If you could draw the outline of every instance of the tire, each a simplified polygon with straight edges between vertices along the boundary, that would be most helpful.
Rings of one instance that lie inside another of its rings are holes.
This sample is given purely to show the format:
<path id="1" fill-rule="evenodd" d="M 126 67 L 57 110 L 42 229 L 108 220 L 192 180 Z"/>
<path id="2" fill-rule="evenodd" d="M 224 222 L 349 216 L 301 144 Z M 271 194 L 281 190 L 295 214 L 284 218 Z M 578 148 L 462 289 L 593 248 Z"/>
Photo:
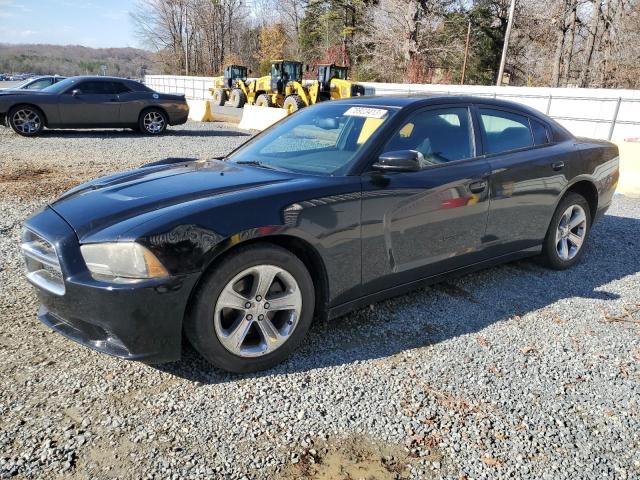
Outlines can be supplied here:
<path id="1" fill-rule="evenodd" d="M 315 304 L 315 290 L 310 274 L 300 259 L 281 247 L 269 244 L 243 247 L 231 254 L 207 274 L 190 303 L 189 313 L 185 320 L 185 334 L 195 349 L 214 366 L 230 372 L 240 373 L 264 370 L 279 364 L 296 349 L 306 334 L 312 322 Z M 275 273 L 269 289 L 265 290 L 257 279 L 268 278 Z M 275 304 L 278 300 L 284 304 L 274 307 L 268 300 Z M 267 335 L 276 330 L 279 335 Z M 233 338 L 234 334 L 239 334 L 238 341 Z M 282 295 L 283 290 L 290 292 Z M 264 298 L 259 297 L 262 291 Z"/>
<path id="2" fill-rule="evenodd" d="M 567 269 L 579 262 L 583 255 L 591 226 L 591 218 L 589 204 L 583 196 L 570 191 L 560 202 L 553 216 L 543 244 L 543 248 L 539 259 L 542 264 L 552 269 L 561 270 Z M 572 228 L 571 224 L 576 224 Z"/>
<path id="3" fill-rule="evenodd" d="M 213 93 L 213 104 L 218 106 L 222 106 L 225 104 L 226 96 L 225 90 L 221 88 L 216 88 Z"/>
<path id="4" fill-rule="evenodd" d="M 283 106 L 287 111 L 288 115 L 289 114 L 293 113 L 305 107 L 305 103 L 299 95 L 289 95 L 285 100 Z"/>
<path id="5" fill-rule="evenodd" d="M 160 135 L 166 130 L 168 121 L 166 114 L 161 110 L 157 108 L 149 108 L 142 111 L 140 115 L 138 125 L 141 132 L 147 135 Z"/>
<path id="6" fill-rule="evenodd" d="M 232 90 L 230 97 L 230 105 L 235 108 L 242 108 L 245 104 L 247 100 L 246 96 L 242 90 L 238 88 Z"/>
<path id="7" fill-rule="evenodd" d="M 27 137 L 34 137 L 40 134 L 44 128 L 45 121 L 43 112 L 36 107 L 29 105 L 18 105 L 10 110 L 8 114 L 8 123 L 12 130 L 19 135 Z"/>
<path id="8" fill-rule="evenodd" d="M 268 94 L 262 94 L 258 96 L 256 100 L 255 105 L 259 107 L 271 107 L 271 100 Z"/>

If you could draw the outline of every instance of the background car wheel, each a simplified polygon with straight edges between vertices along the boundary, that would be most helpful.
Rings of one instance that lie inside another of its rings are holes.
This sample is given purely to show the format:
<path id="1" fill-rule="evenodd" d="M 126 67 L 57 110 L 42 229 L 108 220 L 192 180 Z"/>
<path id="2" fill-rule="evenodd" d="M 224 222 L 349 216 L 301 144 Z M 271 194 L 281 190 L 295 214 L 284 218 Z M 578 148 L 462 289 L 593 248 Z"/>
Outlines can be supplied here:
<path id="1" fill-rule="evenodd" d="M 225 105 L 226 95 L 224 89 L 220 88 L 218 88 L 214 90 L 213 95 L 213 101 L 214 105 L 221 106 Z"/>
<path id="2" fill-rule="evenodd" d="M 299 95 L 289 95 L 285 100 L 283 106 L 287 111 L 288 115 L 289 114 L 293 113 L 305 107 L 303 100 L 301 99 Z"/>
<path id="3" fill-rule="evenodd" d="M 40 110 L 34 107 L 27 105 L 22 105 L 12 108 L 8 115 L 9 124 L 13 131 L 20 135 L 30 137 L 35 136 L 41 133 L 44 127 L 44 116 Z"/>
<path id="4" fill-rule="evenodd" d="M 576 193 L 570 192 L 560 202 L 555 212 L 544 241 L 542 253 L 540 259 L 544 265 L 554 269 L 561 270 L 569 268 L 579 261 L 584 253 L 584 248 L 591 226 L 590 209 L 587 200 L 582 196 Z"/>
<path id="5" fill-rule="evenodd" d="M 242 248 L 232 254 L 215 267 L 203 281 L 192 301 L 190 312 L 185 321 L 185 332 L 190 342 L 201 355 L 215 366 L 228 371 L 240 373 L 267 369 L 283 361 L 300 343 L 306 334 L 312 321 L 315 304 L 315 291 L 310 275 L 303 263 L 295 256 L 281 247 L 265 244 Z"/>
<path id="6" fill-rule="evenodd" d="M 270 107 L 271 105 L 271 101 L 269 95 L 265 94 L 262 94 L 257 97 L 255 105 L 259 107 Z"/>
<path id="7" fill-rule="evenodd" d="M 140 116 L 139 123 L 140 132 L 150 135 L 158 135 L 163 133 L 166 129 L 168 121 L 165 113 L 161 109 L 151 108 L 143 111 Z"/>
<path id="8" fill-rule="evenodd" d="M 241 89 L 237 88 L 232 90 L 230 97 L 230 103 L 232 107 L 238 108 L 242 108 L 246 102 L 246 97 L 244 93 Z"/>

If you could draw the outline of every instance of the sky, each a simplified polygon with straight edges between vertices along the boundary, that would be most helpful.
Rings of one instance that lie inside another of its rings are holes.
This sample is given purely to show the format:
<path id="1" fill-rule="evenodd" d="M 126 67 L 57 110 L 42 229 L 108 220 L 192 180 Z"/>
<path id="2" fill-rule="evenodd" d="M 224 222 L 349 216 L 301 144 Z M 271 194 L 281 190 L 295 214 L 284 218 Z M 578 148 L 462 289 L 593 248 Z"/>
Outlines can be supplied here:
<path id="1" fill-rule="evenodd" d="M 41 43 L 65 45 L 69 44 L 93 47 L 140 47 L 135 37 L 129 14 L 134 5 L 135 0 L 0 0 L 0 43 Z"/>

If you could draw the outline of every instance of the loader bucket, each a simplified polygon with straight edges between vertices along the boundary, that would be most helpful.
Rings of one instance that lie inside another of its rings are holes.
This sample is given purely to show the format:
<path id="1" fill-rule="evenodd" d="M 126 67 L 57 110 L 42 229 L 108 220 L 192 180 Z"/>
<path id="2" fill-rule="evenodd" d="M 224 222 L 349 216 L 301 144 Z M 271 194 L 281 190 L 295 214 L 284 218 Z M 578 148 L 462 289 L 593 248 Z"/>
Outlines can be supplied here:
<path id="1" fill-rule="evenodd" d="M 260 107 L 252 105 L 244 105 L 242 118 L 238 126 L 240 129 L 253 130 L 257 130 L 261 131 L 267 128 L 283 118 L 287 116 L 287 111 L 281 108 L 265 107 Z"/>

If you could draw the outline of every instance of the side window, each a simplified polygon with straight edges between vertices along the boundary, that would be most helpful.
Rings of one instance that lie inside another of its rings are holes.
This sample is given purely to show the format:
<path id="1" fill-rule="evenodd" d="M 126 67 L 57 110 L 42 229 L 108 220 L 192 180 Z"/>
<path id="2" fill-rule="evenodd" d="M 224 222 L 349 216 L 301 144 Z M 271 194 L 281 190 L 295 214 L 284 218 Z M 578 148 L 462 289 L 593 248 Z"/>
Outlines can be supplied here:
<path id="1" fill-rule="evenodd" d="M 530 122 L 533 134 L 534 142 L 535 145 L 542 145 L 550 143 L 548 130 L 545 125 L 536 119 L 530 118 Z"/>
<path id="2" fill-rule="evenodd" d="M 123 84 L 119 82 L 105 82 L 105 89 L 104 93 L 111 94 L 120 94 L 129 91 L 128 87 L 127 87 Z"/>
<path id="3" fill-rule="evenodd" d="M 528 117 L 503 111 L 481 108 L 480 113 L 481 119 L 486 136 L 486 144 L 485 148 L 487 154 L 495 154 L 532 146 L 533 140 Z"/>
<path id="4" fill-rule="evenodd" d="M 39 90 L 47 87 L 51 85 L 51 79 L 42 79 L 35 81 L 26 87 L 28 89 Z"/>
<path id="5" fill-rule="evenodd" d="M 473 137 L 469 111 L 465 106 L 448 108 L 424 110 L 414 113 L 390 139 L 384 148 L 384 152 L 403 150 L 415 150 L 422 153 L 427 163 L 434 165 L 452 161 L 470 158 L 474 156 Z"/>
<path id="6" fill-rule="evenodd" d="M 94 81 L 87 81 L 79 83 L 77 86 L 72 87 L 68 93 L 76 89 L 80 90 L 83 94 L 104 94 L 104 82 Z"/>

